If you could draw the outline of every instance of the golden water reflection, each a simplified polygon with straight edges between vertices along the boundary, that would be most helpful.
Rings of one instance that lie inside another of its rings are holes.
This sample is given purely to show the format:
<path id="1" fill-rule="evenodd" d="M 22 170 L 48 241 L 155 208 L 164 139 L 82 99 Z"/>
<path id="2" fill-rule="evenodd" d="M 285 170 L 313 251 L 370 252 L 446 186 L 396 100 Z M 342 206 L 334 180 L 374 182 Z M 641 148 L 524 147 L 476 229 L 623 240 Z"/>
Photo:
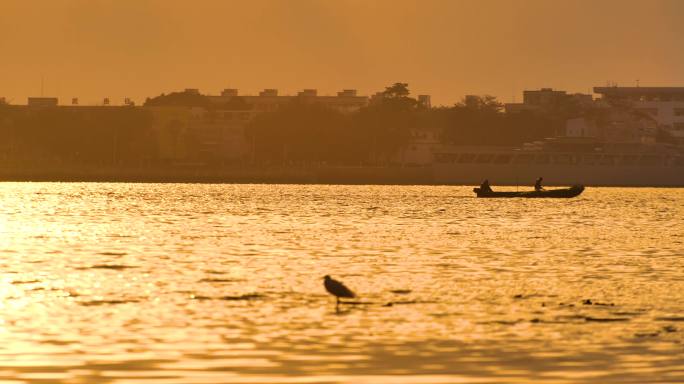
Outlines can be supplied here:
<path id="1" fill-rule="evenodd" d="M 467 187 L 25 183 L 4 183 L 0 185 L 0 268 L 0 382 L 41 383 L 191 383 L 330 382 L 483 383 L 498 382 L 585 383 L 684 381 L 684 224 L 684 189 L 592 188 L 573 200 L 485 200 L 473 198 Z M 336 308 L 323 289 L 322 278 L 326 273 L 342 280 L 362 296 L 359 303 Z"/>

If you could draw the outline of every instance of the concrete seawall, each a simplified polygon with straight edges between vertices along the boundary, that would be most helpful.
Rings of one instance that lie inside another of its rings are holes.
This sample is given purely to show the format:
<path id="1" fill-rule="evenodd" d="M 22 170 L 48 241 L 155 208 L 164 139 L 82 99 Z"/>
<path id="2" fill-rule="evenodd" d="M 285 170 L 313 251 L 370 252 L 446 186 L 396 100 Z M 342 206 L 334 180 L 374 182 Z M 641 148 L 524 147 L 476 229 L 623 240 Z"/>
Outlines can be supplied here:
<path id="1" fill-rule="evenodd" d="M 0 167 L 0 181 L 106 182 L 199 183 L 273 183 L 296 184 L 381 184 L 412 185 L 478 185 L 485 177 L 494 185 L 533 185 L 535 179 L 540 176 L 544 177 L 544 184 L 548 186 L 582 184 L 588 186 L 627 186 L 684 187 L 684 167 L 614 167 L 604 166 L 584 167 L 531 165 L 523 167 L 492 165 L 468 165 L 448 164 L 425 167 L 347 167 L 343 166 L 289 167 L 228 167 L 216 168 L 194 167 L 99 167 L 89 166 L 67 167 Z"/>
<path id="2" fill-rule="evenodd" d="M 247 167 L 201 168 L 148 167 L 142 168 L 84 167 L 0 167 L 0 181 L 46 181 L 69 182 L 157 182 L 220 183 L 278 183 L 301 184 L 435 184 L 431 167 L 343 167 L 321 166 L 319 167 Z"/>

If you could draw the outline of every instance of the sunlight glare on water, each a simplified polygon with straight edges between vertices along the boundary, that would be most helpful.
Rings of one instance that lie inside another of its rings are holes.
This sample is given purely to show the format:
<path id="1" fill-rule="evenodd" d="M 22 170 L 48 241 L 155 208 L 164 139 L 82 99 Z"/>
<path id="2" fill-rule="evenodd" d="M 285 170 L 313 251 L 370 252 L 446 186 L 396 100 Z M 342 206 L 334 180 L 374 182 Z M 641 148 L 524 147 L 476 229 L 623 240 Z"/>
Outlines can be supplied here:
<path id="1" fill-rule="evenodd" d="M 257 383 L 264 382 L 445 383 L 536 382 L 540 383 L 673 382 L 684 381 L 684 189 L 589 188 L 575 199 L 475 199 L 470 187 L 386 186 L 139 184 L 66 183 L 1 183 L 0 188 L 0 266 L 0 379 L 20 383 Z M 325 292 L 321 279 L 327 274 L 341 280 L 359 294 L 358 303 L 335 308 L 334 299 Z"/>

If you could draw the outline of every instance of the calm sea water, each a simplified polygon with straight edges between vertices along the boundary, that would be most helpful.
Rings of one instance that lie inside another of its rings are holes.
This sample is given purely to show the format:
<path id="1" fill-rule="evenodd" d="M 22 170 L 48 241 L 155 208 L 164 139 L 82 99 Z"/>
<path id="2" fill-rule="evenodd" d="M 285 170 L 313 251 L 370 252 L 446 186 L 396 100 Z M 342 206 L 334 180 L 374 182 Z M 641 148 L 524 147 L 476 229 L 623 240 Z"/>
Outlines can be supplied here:
<path id="1" fill-rule="evenodd" d="M 240 185 L 51 183 L 0 183 L 0 383 L 377 383 L 537 383 L 684 382 L 684 189 L 589 188 L 576 199 L 475 199 L 469 187 Z M 334 299 L 325 293 L 321 279 L 326 273 L 343 281 L 360 295 L 358 302 L 335 309 Z"/>

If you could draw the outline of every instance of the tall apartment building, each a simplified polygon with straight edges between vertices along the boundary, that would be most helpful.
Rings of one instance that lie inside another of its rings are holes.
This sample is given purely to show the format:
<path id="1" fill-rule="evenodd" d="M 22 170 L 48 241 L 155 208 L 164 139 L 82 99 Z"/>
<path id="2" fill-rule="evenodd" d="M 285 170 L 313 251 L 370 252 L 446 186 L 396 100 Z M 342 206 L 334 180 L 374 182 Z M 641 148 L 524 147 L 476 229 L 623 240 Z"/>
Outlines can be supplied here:
<path id="1" fill-rule="evenodd" d="M 542 88 L 539 90 L 527 90 L 523 91 L 523 103 L 509 103 L 505 104 L 505 108 L 506 112 L 512 113 L 524 111 L 552 111 L 570 103 L 582 105 L 586 105 L 592 103 L 593 99 L 592 95 L 578 93 L 570 94 L 565 91 L 555 90 L 551 88 Z"/>
<path id="2" fill-rule="evenodd" d="M 613 86 L 609 87 L 595 87 L 593 92 L 602 95 L 602 99 L 609 103 L 620 103 L 625 104 L 654 118 L 660 127 L 665 129 L 675 138 L 680 142 L 684 144 L 684 87 L 624 87 Z"/>

